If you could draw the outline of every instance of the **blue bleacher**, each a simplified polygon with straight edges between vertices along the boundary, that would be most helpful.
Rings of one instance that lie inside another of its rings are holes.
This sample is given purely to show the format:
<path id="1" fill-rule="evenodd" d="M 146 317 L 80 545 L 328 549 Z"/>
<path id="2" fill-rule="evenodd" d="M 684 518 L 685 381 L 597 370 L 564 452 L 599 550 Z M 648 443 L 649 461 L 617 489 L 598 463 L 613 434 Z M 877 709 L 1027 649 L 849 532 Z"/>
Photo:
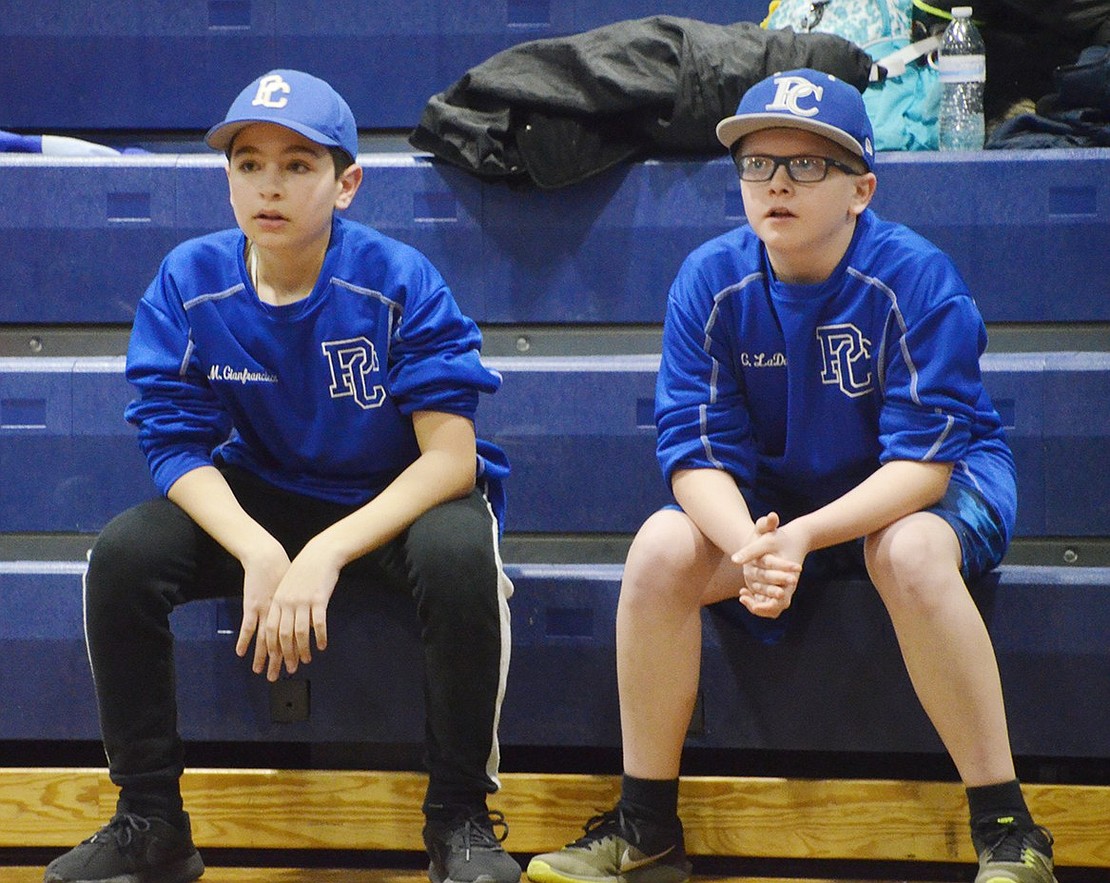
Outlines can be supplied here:
<path id="1" fill-rule="evenodd" d="M 905 677 L 888 619 L 870 585 L 840 582 L 800 592 L 794 612 L 801 624 L 785 645 L 765 648 L 717 611 L 704 613 L 703 684 L 689 744 L 706 748 L 876 752 L 940 752 Z M 416 622 L 405 598 L 382 599 L 370 607 L 338 594 L 332 606 L 332 647 L 296 676 L 269 687 L 232 653 L 240 613 L 236 601 L 197 601 L 173 614 L 182 678 L 182 728 L 186 739 L 208 741 L 407 743 L 419 740 L 421 713 Z M 506 382 L 482 411 L 482 430 L 506 447 L 515 462 L 510 531 L 607 533 L 631 531 L 664 497 L 652 451 L 651 404 L 656 355 L 491 358 Z M 148 476 L 120 410 L 130 395 L 121 357 L 0 358 L 1 535 L 28 531 L 91 532 L 114 512 L 152 492 Z M 1016 752 L 1056 758 L 1106 756 L 1107 734 L 1099 722 L 1110 688 L 1099 659 L 1110 624 L 1110 567 L 1005 566 L 974 590 L 996 646 L 1011 701 L 1011 736 Z M 514 666 L 501 729 L 503 745 L 614 747 L 619 743 L 612 630 L 621 569 L 617 563 L 573 564 L 509 563 L 517 591 L 512 604 Z M 1075 474 L 1095 476 L 1109 427 L 1104 407 L 1085 407 L 1110 377 L 1110 353 L 1005 353 L 983 357 L 987 383 L 1007 418 L 1021 473 L 1023 529 L 1037 537 L 1069 516 L 1085 520 L 1076 534 L 1107 535 L 1104 483 L 1074 481 Z M 97 723 L 81 629 L 81 559 L 0 562 L 0 635 L 8 660 L 0 675 L 7 713 L 0 717 L 0 740 L 95 740 Z M 306 700 L 307 717 L 295 711 Z"/>
<path id="2" fill-rule="evenodd" d="M 738 182 L 728 158 L 649 161 L 620 167 L 584 185 L 553 192 L 518 190 L 487 184 L 423 156 L 406 152 L 365 154 L 366 179 L 348 215 L 418 247 L 439 267 L 465 310 L 481 323 L 657 323 L 662 320 L 666 290 L 684 256 L 696 245 L 743 222 Z M 885 217 L 910 224 L 948 251 L 966 278 L 988 323 L 1107 322 L 1110 318 L 1110 299 L 1092 295 L 1092 281 L 1110 279 L 1110 149 L 1043 151 L 991 151 L 962 162 L 940 153 L 881 154 L 876 210 Z M 0 221 L 6 248 L 0 267 L 0 291 L 34 291 L 34 298 L 0 298 L 0 324 L 129 323 L 136 303 L 168 249 L 186 238 L 233 224 L 221 158 L 215 154 L 74 160 L 0 154 L 0 201 L 7 209 Z"/>
<path id="3" fill-rule="evenodd" d="M 436 0 L 333 0 L 315 5 L 283 0 L 188 0 L 172 3 L 151 3 L 146 0 L 100 0 L 88 10 L 65 0 L 42 0 L 34 3 L 6 4 L 0 24 L 0 52 L 8 84 L 18 81 L 18 89 L 0 88 L 0 128 L 39 130 L 204 130 L 213 123 L 214 109 L 226 108 L 242 85 L 273 68 L 300 68 L 329 80 L 346 97 L 361 128 L 412 129 L 428 97 L 447 88 L 467 70 L 497 52 L 525 40 L 562 36 L 621 20 L 658 14 L 661 6 L 647 0 L 598 0 L 586 4 L 567 0 L 463 0 L 447 4 Z M 665 13 L 720 23 L 760 20 L 766 13 L 766 0 L 671 0 Z"/>
<path id="4" fill-rule="evenodd" d="M 886 612 L 870 585 L 856 580 L 798 589 L 795 632 L 781 645 L 765 647 L 717 610 L 704 611 L 703 686 L 688 744 L 705 748 L 938 753 L 942 750 L 909 685 Z M 180 607 L 174 614 L 182 733 L 188 741 L 416 743 L 423 732 L 417 621 L 406 597 L 349 598 L 339 591 L 329 609 L 329 649 L 272 689 L 233 653 L 241 611 L 236 601 L 202 601 Z M 1110 682 L 1100 664 L 1110 623 L 1110 568 L 1005 566 L 974 588 L 998 655 L 1009 698 L 1012 744 L 1018 754 L 1059 758 L 1110 757 L 1104 710 L 1110 706 Z M 519 564 L 508 567 L 517 589 L 513 599 L 513 665 L 500 728 L 502 745 L 614 747 L 620 745 L 613 630 L 621 567 L 615 564 L 569 565 Z M 0 719 L 0 740 L 97 740 L 96 706 L 82 637 L 80 561 L 0 562 L 0 639 L 6 651 L 0 682 L 5 712 Z"/>
<path id="5" fill-rule="evenodd" d="M 561 35 L 660 11 L 642 0 L 532 0 L 292 3 L 288 0 L 188 0 L 177 4 L 100 0 L 92 17 L 62 0 L 6 8 L 0 24 L 0 55 L 18 88 L 0 88 L 0 129 L 87 134 L 118 145 L 142 142 L 153 152 L 103 160 L 0 154 L 0 569 L 0 740 L 95 740 L 100 735 L 81 626 L 81 551 L 110 516 L 155 492 L 122 409 L 130 397 L 118 344 L 164 253 L 184 239 L 233 224 L 222 158 L 203 148 L 198 138 L 246 81 L 273 67 L 298 67 L 326 77 L 348 98 L 363 129 L 408 131 L 428 99 L 492 53 L 524 40 Z M 500 733 L 505 745 L 612 747 L 619 745 L 613 627 L 621 565 L 607 550 L 597 562 L 595 539 L 626 539 L 667 496 L 654 456 L 652 410 L 657 350 L 631 350 L 620 342 L 661 323 L 668 284 L 692 247 L 744 221 L 736 173 L 724 156 L 659 159 L 623 165 L 580 185 L 549 193 L 486 183 L 364 131 L 365 182 L 348 215 L 422 249 L 442 271 L 464 309 L 492 333 L 554 329 L 554 353 L 490 356 L 506 382 L 479 410 L 478 432 L 504 446 L 513 462 L 506 550 L 552 540 L 507 565 L 513 580 L 513 664 Z M 982 359 L 986 384 L 1006 423 L 1019 468 L 1019 535 L 1022 541 L 1107 544 L 1110 502 L 1101 456 L 1110 441 L 1110 149 L 881 154 L 876 211 L 913 227 L 953 255 L 1001 345 Z M 702 692 L 689 742 L 706 748 L 937 753 L 942 751 L 913 696 L 882 603 L 864 582 L 839 582 L 798 593 L 798 632 L 777 648 L 758 644 L 719 611 L 706 611 Z M 416 622 L 404 598 L 353 603 L 341 593 L 332 604 L 330 651 L 272 689 L 233 654 L 240 613 L 234 601 L 200 601 L 175 611 L 183 734 L 192 741 L 418 743 L 423 732 Z M 1110 568 L 1054 561 L 1008 563 L 973 589 L 999 653 L 1015 752 L 1040 757 L 1108 757 Z M 766 0 L 680 0 L 665 12 L 721 23 L 762 18 Z M 559 350 L 581 329 L 601 329 L 608 344 L 584 355 Z M 15 330 L 41 336 L 41 353 L 1 348 Z M 88 334 L 92 354 L 67 352 L 56 344 L 69 331 Z M 19 555 L 27 543 L 47 554 Z"/>
<path id="6" fill-rule="evenodd" d="M 518 533 L 633 533 L 648 513 L 668 500 L 654 455 L 653 397 L 657 355 L 612 355 L 587 357 L 507 357 L 487 360 L 505 376 L 502 390 L 484 400 L 477 423 L 478 432 L 505 448 L 513 465 L 507 530 Z M 134 393 L 123 377 L 123 357 L 0 358 L 0 490 L 0 532 L 95 532 L 114 514 L 154 492 L 131 427 L 122 420 L 122 410 Z M 1054 534 L 1089 537 L 1110 536 L 1110 514 L 1104 482 L 1076 482 L 1076 475 L 1099 475 L 1102 454 L 1110 444 L 1110 415 L 1105 406 L 1110 370 L 1110 352 L 1087 353 L 987 353 L 982 361 L 986 385 L 1005 420 L 1018 467 L 1019 498 L 1018 535 L 1039 537 Z"/>

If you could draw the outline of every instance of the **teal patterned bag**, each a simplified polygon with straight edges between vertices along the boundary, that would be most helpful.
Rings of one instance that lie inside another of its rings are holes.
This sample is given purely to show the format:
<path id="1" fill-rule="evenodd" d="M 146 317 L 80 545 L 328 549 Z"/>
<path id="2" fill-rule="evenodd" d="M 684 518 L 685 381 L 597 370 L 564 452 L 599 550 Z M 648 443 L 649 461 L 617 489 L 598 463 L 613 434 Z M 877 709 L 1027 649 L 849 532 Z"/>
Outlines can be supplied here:
<path id="1" fill-rule="evenodd" d="M 769 13 L 762 26 L 769 29 L 791 28 L 798 33 L 833 33 L 861 47 L 876 60 L 910 43 L 912 24 L 912 0 L 777 0 L 770 4 Z"/>
<path id="2" fill-rule="evenodd" d="M 773 0 L 762 26 L 771 29 L 790 28 L 798 33 L 832 33 L 862 47 L 880 65 L 889 70 L 883 79 L 873 74 L 871 85 L 864 91 L 864 99 L 875 133 L 875 150 L 937 150 L 940 89 L 938 72 L 928 61 L 927 54 L 939 42 L 934 38 L 912 44 L 914 0 Z"/>

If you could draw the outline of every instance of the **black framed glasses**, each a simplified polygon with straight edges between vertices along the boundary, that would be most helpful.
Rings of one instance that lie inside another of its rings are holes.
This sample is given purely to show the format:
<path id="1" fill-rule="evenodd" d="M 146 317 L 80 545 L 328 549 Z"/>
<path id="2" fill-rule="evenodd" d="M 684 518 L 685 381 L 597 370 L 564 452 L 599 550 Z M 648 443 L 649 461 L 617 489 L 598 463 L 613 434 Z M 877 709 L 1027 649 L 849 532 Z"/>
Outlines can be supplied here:
<path id="1" fill-rule="evenodd" d="M 742 181 L 757 183 L 771 181 L 780 166 L 785 166 L 790 179 L 797 183 L 815 183 L 823 181 L 827 176 L 830 168 L 835 168 L 849 175 L 860 175 L 864 173 L 846 164 L 827 156 L 809 155 L 778 156 L 758 154 L 741 155 L 736 153 L 734 160 Z"/>

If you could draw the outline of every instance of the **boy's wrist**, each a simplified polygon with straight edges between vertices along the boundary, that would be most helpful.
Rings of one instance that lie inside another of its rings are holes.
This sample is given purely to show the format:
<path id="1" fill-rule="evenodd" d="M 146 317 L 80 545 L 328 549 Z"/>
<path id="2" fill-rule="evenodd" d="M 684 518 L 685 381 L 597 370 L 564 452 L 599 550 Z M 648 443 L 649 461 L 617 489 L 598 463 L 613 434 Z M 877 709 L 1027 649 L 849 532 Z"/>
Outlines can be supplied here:
<path id="1" fill-rule="evenodd" d="M 803 515 L 784 524 L 778 530 L 802 545 L 808 551 L 812 550 L 818 538 L 814 529 L 813 519 L 811 515 Z"/>
<path id="2" fill-rule="evenodd" d="M 284 549 L 276 539 L 259 525 L 258 530 L 244 541 L 238 548 L 230 550 L 245 567 L 252 564 L 257 564 L 276 557 L 284 558 L 286 554 Z"/>
<path id="3" fill-rule="evenodd" d="M 338 571 L 364 553 L 361 547 L 356 543 L 346 541 L 344 532 L 339 528 L 338 523 L 329 527 L 309 540 L 303 549 L 302 554 L 306 552 L 316 561 L 333 567 Z"/>

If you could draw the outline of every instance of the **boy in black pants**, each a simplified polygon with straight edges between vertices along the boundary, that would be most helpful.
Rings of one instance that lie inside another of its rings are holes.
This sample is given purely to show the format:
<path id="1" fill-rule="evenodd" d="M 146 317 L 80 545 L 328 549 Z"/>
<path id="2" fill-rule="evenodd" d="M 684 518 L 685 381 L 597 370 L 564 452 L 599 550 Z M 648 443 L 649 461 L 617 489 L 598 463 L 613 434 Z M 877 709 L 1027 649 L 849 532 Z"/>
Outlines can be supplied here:
<path id="1" fill-rule="evenodd" d="M 171 609 L 190 600 L 241 594 L 245 611 L 235 650 L 272 681 L 308 662 L 328 645 L 328 603 L 334 591 L 403 591 L 412 596 L 420 620 L 425 662 L 429 783 L 423 807 L 432 883 L 518 883 L 521 868 L 500 846 L 508 827 L 485 799 L 499 787 L 497 723 L 508 671 L 510 585 L 498 549 L 506 461 L 501 451 L 475 438 L 473 419 L 480 393 L 494 393 L 501 378 L 481 365 L 479 329 L 458 308 L 443 279 L 418 251 L 336 214 L 351 203 L 362 179 L 355 122 L 348 106 L 329 84 L 298 71 L 278 70 L 247 86 L 205 140 L 227 154 L 231 201 L 239 227 L 186 242 L 171 251 L 138 307 L 128 352 L 127 375 L 139 394 L 127 409 L 162 497 L 144 503 L 109 522 L 92 549 L 86 583 L 86 632 L 111 780 L 121 789 L 116 814 L 96 835 L 49 864 L 46 882 L 185 883 L 204 873 L 178 789 L 185 758 L 177 728 Z"/>

